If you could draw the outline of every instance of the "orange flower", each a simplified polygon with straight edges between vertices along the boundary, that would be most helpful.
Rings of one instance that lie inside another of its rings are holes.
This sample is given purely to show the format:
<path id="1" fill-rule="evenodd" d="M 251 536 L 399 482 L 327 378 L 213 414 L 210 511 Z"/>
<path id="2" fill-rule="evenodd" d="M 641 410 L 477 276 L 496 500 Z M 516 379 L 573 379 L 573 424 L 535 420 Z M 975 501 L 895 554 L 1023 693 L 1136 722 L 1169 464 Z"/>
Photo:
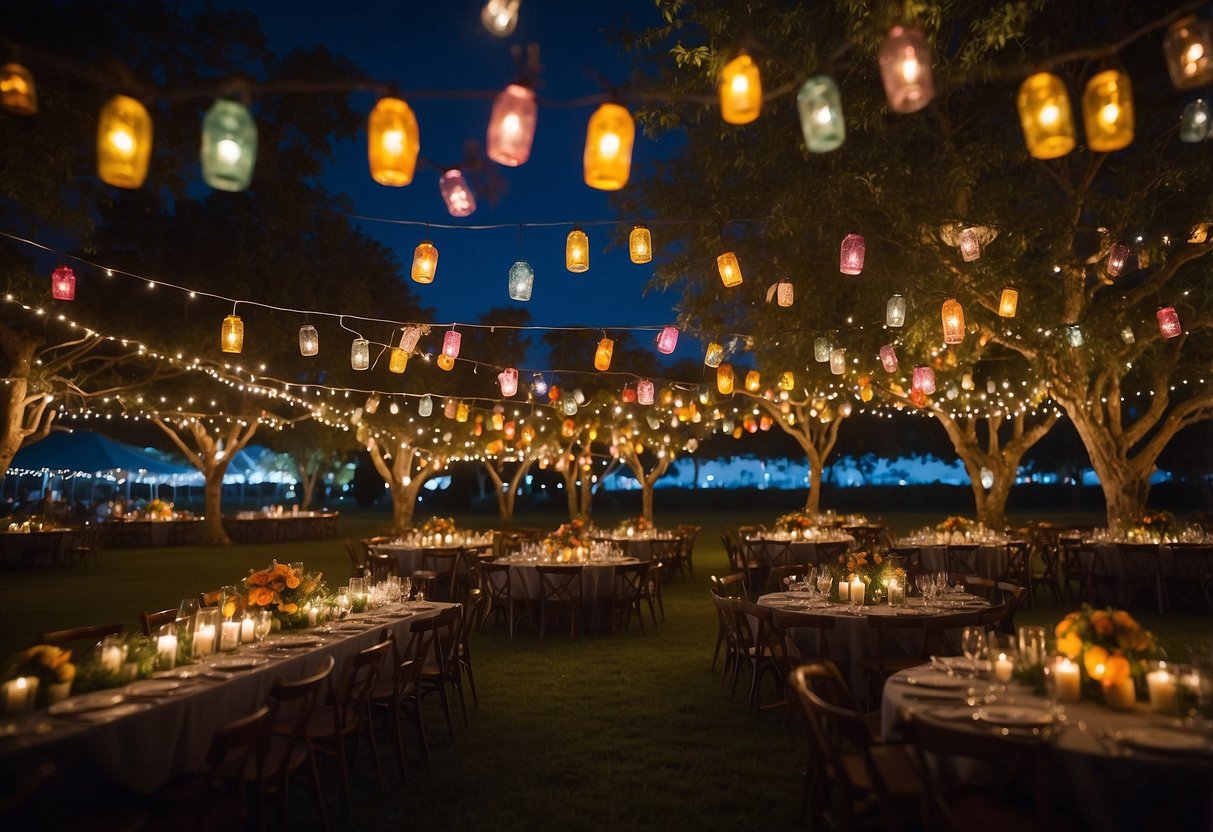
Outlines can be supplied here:
<path id="1" fill-rule="evenodd" d="M 1057 650 L 1071 659 L 1076 659 L 1082 650 L 1082 641 L 1077 632 L 1073 630 L 1068 630 L 1064 635 L 1058 638 L 1057 643 Z"/>
<path id="2" fill-rule="evenodd" d="M 257 587 L 249 592 L 249 600 L 253 605 L 260 606 L 265 606 L 270 604 L 274 598 L 273 593 L 268 588 L 262 587 Z"/>
<path id="3" fill-rule="evenodd" d="M 1116 610 L 1112 615 L 1112 619 L 1117 628 L 1124 630 L 1135 631 L 1140 629 L 1140 625 L 1130 614 L 1123 610 Z"/>
<path id="4" fill-rule="evenodd" d="M 1104 671 L 1102 679 L 1105 683 L 1115 683 L 1129 677 L 1130 673 L 1130 665 L 1126 657 L 1118 652 L 1108 657 L 1104 665 Z"/>
<path id="5" fill-rule="evenodd" d="M 300 578 L 293 574 L 286 578 L 286 587 L 289 589 L 294 589 L 298 588 L 301 582 Z"/>
<path id="6" fill-rule="evenodd" d="M 1091 623 L 1097 636 L 1104 638 L 1110 637 L 1113 633 L 1115 628 L 1112 617 L 1106 610 L 1096 610 L 1091 615 Z"/>
<path id="7" fill-rule="evenodd" d="M 298 605 L 293 603 L 287 603 L 283 604 L 279 604 L 278 610 L 284 614 L 292 614 L 298 611 Z"/>
<path id="8" fill-rule="evenodd" d="M 1104 648 L 1097 646 L 1092 646 L 1087 649 L 1083 656 L 1083 663 L 1088 676 L 1093 679 L 1100 680 L 1106 675 L 1109 658 L 1108 652 Z"/>

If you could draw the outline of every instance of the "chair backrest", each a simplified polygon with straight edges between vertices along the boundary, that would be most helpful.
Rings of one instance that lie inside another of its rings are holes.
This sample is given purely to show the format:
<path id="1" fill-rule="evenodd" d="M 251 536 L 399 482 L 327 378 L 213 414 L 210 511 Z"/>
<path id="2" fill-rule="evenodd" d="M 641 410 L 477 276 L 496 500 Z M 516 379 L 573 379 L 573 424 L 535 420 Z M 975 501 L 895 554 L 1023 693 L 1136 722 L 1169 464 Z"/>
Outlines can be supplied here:
<path id="1" fill-rule="evenodd" d="M 739 539 L 735 529 L 728 527 L 720 533 L 720 539 L 728 557 L 731 569 L 736 573 L 743 573 L 743 568 L 742 551 Z"/>
<path id="2" fill-rule="evenodd" d="M 270 706 L 264 705 L 253 713 L 230 722 L 220 729 L 213 739 L 207 754 L 206 788 L 208 792 L 223 783 L 240 783 L 251 774 L 255 781 L 260 782 L 263 778 L 265 760 L 269 745 L 272 716 Z"/>
<path id="3" fill-rule="evenodd" d="M 361 553 L 356 545 L 352 541 L 346 540 L 343 543 L 351 564 L 351 574 L 356 576 L 362 574 L 364 567 Z"/>
<path id="4" fill-rule="evenodd" d="M 539 580 L 540 601 L 546 603 L 579 603 L 582 592 L 582 566 L 535 566 L 536 573 Z"/>
<path id="5" fill-rule="evenodd" d="M 747 617 L 741 610 L 741 605 L 745 599 L 735 597 L 717 596 L 713 595 L 712 600 L 721 622 L 724 626 L 730 641 L 738 651 L 744 651 L 754 646 L 755 642 L 754 633 Z"/>
<path id="6" fill-rule="evenodd" d="M 738 597 L 744 593 L 745 574 L 741 572 L 736 572 L 720 578 L 714 575 L 710 577 L 711 589 L 713 595 L 724 597 Z"/>
<path id="7" fill-rule="evenodd" d="M 837 620 L 834 616 L 821 615 L 804 612 L 785 610 L 772 610 L 771 622 L 773 627 L 773 637 L 783 641 L 783 650 L 790 657 L 800 656 L 800 651 L 796 643 L 791 638 L 789 631 L 793 629 L 811 629 L 817 632 L 817 656 L 824 656 L 828 654 L 827 632 L 835 630 Z"/>
<path id="8" fill-rule="evenodd" d="M 681 535 L 670 538 L 656 538 L 650 541 L 650 559 L 654 561 L 659 560 L 669 562 L 678 559 L 682 554 L 684 544 Z"/>
<path id="9" fill-rule="evenodd" d="M 460 651 L 466 655 L 468 650 L 468 641 L 474 625 L 484 605 L 489 600 L 483 589 L 475 586 L 469 590 L 462 606 L 460 629 Z"/>
<path id="10" fill-rule="evenodd" d="M 682 554 L 685 559 L 691 559 L 693 552 L 693 547 L 698 535 L 701 531 L 702 527 L 697 525 L 681 524 L 677 527 L 681 537 L 683 548 Z"/>
<path id="11" fill-rule="evenodd" d="M 53 631 L 47 631 L 40 634 L 35 643 L 62 646 L 81 641 L 88 641 L 94 644 L 100 641 L 107 635 L 118 635 L 123 633 L 124 629 L 123 624 L 104 624 L 79 627 Z"/>
<path id="12" fill-rule="evenodd" d="M 333 711 L 335 733 L 350 733 L 357 728 L 368 707 L 369 698 L 380 673 L 384 657 L 391 648 L 392 640 L 390 635 L 377 644 L 362 650 L 350 659 L 340 678 L 333 683 Z"/>
<path id="13" fill-rule="evenodd" d="M 786 590 L 784 579 L 794 576 L 802 576 L 808 574 L 809 568 L 807 564 L 788 564 L 779 566 L 772 567 L 768 575 L 767 584 L 767 588 L 777 592 Z"/>
<path id="14" fill-rule="evenodd" d="M 330 677 L 336 660 L 328 655 L 318 671 L 296 680 L 286 681 L 280 677 L 274 681 L 269 694 L 269 700 L 272 705 L 274 729 L 276 733 L 287 737 L 290 748 L 304 741 L 304 734 L 326 682 Z M 290 759 L 289 747 L 285 759 Z"/>
<path id="15" fill-rule="evenodd" d="M 490 604 L 499 601 L 509 601 L 512 597 L 512 581 L 510 573 L 511 568 L 509 564 L 492 562 L 481 563 L 481 570 L 483 577 L 482 588 L 486 591 Z"/>
<path id="16" fill-rule="evenodd" d="M 889 641 L 891 631 L 904 630 L 919 630 L 922 638 L 916 640 L 915 647 L 908 652 L 911 656 L 926 660 L 929 654 L 929 627 L 927 623 L 930 619 L 924 619 L 916 616 L 870 615 L 867 619 L 868 627 L 876 633 L 876 661 L 882 673 L 887 674 L 894 668 L 886 667 L 886 660 L 892 657 Z"/>
<path id="17" fill-rule="evenodd" d="M 926 619 L 926 648 L 923 656 L 924 660 L 928 655 L 960 655 L 960 649 L 951 641 L 950 632 L 966 627 L 985 626 L 987 615 L 995 606 L 984 610 L 980 609 L 930 617 Z"/>
<path id="18" fill-rule="evenodd" d="M 393 575 L 397 575 L 399 571 L 399 559 L 392 554 L 382 554 L 371 551 L 366 554 L 366 565 L 370 571 L 372 580 L 380 582 Z"/>
<path id="19" fill-rule="evenodd" d="M 629 603 L 643 596 L 645 592 L 646 581 L 654 565 L 652 562 L 642 562 L 634 564 L 625 564 L 614 567 L 613 588 L 613 597 L 615 601 Z"/>
<path id="20" fill-rule="evenodd" d="M 987 600 L 992 601 L 994 592 L 997 587 L 997 582 L 991 579 L 975 575 L 965 575 L 962 580 L 967 591 L 971 594 L 979 596 Z"/>
<path id="21" fill-rule="evenodd" d="M 143 634 L 149 636 L 155 635 L 159 630 L 162 625 L 175 622 L 179 608 L 173 608 L 152 612 L 140 611 L 140 618 Z"/>

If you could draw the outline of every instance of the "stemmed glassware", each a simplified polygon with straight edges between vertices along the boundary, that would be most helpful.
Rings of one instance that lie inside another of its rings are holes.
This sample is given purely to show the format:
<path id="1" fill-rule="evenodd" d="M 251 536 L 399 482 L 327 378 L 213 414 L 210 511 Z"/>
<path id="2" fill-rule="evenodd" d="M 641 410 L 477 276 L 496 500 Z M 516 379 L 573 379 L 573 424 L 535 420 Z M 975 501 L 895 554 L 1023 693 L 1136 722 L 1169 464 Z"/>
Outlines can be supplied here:
<path id="1" fill-rule="evenodd" d="M 962 632 L 961 647 L 964 654 L 970 663 L 971 675 L 976 677 L 977 669 L 977 660 L 982 657 L 985 649 L 985 628 L 980 626 L 969 626 L 964 628 Z"/>
<path id="2" fill-rule="evenodd" d="M 818 574 L 816 578 L 816 587 L 819 598 L 819 602 L 823 604 L 827 604 L 833 585 L 833 577 L 828 569 L 822 569 Z"/>
<path id="3" fill-rule="evenodd" d="M 254 621 L 254 636 L 257 640 L 259 645 L 263 646 L 266 639 L 272 629 L 272 613 L 268 610 L 259 610 L 254 613 L 253 619 Z"/>

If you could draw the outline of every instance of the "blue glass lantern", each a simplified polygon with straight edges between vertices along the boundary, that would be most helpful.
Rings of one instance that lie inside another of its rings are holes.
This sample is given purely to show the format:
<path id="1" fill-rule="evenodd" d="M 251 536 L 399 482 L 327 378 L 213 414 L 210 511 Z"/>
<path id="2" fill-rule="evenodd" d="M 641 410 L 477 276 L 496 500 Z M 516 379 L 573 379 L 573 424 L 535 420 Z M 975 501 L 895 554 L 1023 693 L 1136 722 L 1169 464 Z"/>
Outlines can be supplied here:
<path id="1" fill-rule="evenodd" d="M 797 103 L 802 130 L 806 146 L 810 152 L 821 153 L 833 151 L 845 142 L 845 126 L 838 87 L 831 77 L 824 75 L 818 75 L 808 79 L 802 86 L 797 96 Z"/>

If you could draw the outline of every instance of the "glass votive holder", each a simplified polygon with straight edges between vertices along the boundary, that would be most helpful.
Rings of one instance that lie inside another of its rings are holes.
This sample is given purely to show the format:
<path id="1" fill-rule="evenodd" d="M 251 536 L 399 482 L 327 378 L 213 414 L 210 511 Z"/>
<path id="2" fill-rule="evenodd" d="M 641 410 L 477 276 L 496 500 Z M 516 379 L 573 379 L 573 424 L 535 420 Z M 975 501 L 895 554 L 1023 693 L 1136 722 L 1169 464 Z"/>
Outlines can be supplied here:
<path id="1" fill-rule="evenodd" d="M 193 654 L 194 660 L 204 658 L 215 653 L 218 646 L 220 626 L 222 622 L 221 610 L 217 608 L 203 608 L 196 613 L 195 620 L 193 642 Z"/>
<path id="2" fill-rule="evenodd" d="M 1176 715 L 1180 713 L 1181 690 L 1180 677 L 1177 672 L 1178 667 L 1169 665 L 1166 661 L 1152 661 L 1147 665 L 1146 683 L 1151 709 L 1157 713 L 1167 715 Z"/>
<path id="3" fill-rule="evenodd" d="M 1081 672 L 1078 664 L 1066 656 L 1056 656 L 1046 660 L 1044 666 L 1044 684 L 1046 695 L 1049 699 L 1059 703 L 1080 701 L 1081 695 Z"/>
<path id="4" fill-rule="evenodd" d="M 26 677 L 22 676 L 8 680 L 1 686 L 3 694 L 2 698 L 5 714 L 9 716 L 17 716 L 32 710 L 36 701 L 39 682 L 37 677 Z"/>
<path id="5" fill-rule="evenodd" d="M 1044 627 L 1024 625 L 1018 628 L 1018 654 L 1021 665 L 1026 668 L 1036 667 L 1042 664 L 1045 656 L 1046 633 Z"/>
<path id="6" fill-rule="evenodd" d="M 176 666 L 179 644 L 176 623 L 171 623 L 160 626 L 156 640 L 155 670 L 171 670 Z"/>
<path id="7" fill-rule="evenodd" d="M 229 652 L 236 651 L 240 644 L 242 622 L 230 620 L 226 620 L 222 622 L 220 629 L 219 650 L 223 652 Z"/>
<path id="8" fill-rule="evenodd" d="M 888 605 L 891 607 L 898 607 L 905 606 L 906 602 L 905 591 L 905 586 L 902 582 L 895 580 L 890 580 L 887 585 L 887 591 Z"/>
<path id="9" fill-rule="evenodd" d="M 106 635 L 97 646 L 97 661 L 99 665 L 106 673 L 116 676 L 120 675 L 127 658 L 127 645 L 120 635 Z"/>
<path id="10" fill-rule="evenodd" d="M 254 615 L 254 611 L 247 611 L 240 622 L 240 644 L 249 644 L 254 641 L 256 625 Z"/>

